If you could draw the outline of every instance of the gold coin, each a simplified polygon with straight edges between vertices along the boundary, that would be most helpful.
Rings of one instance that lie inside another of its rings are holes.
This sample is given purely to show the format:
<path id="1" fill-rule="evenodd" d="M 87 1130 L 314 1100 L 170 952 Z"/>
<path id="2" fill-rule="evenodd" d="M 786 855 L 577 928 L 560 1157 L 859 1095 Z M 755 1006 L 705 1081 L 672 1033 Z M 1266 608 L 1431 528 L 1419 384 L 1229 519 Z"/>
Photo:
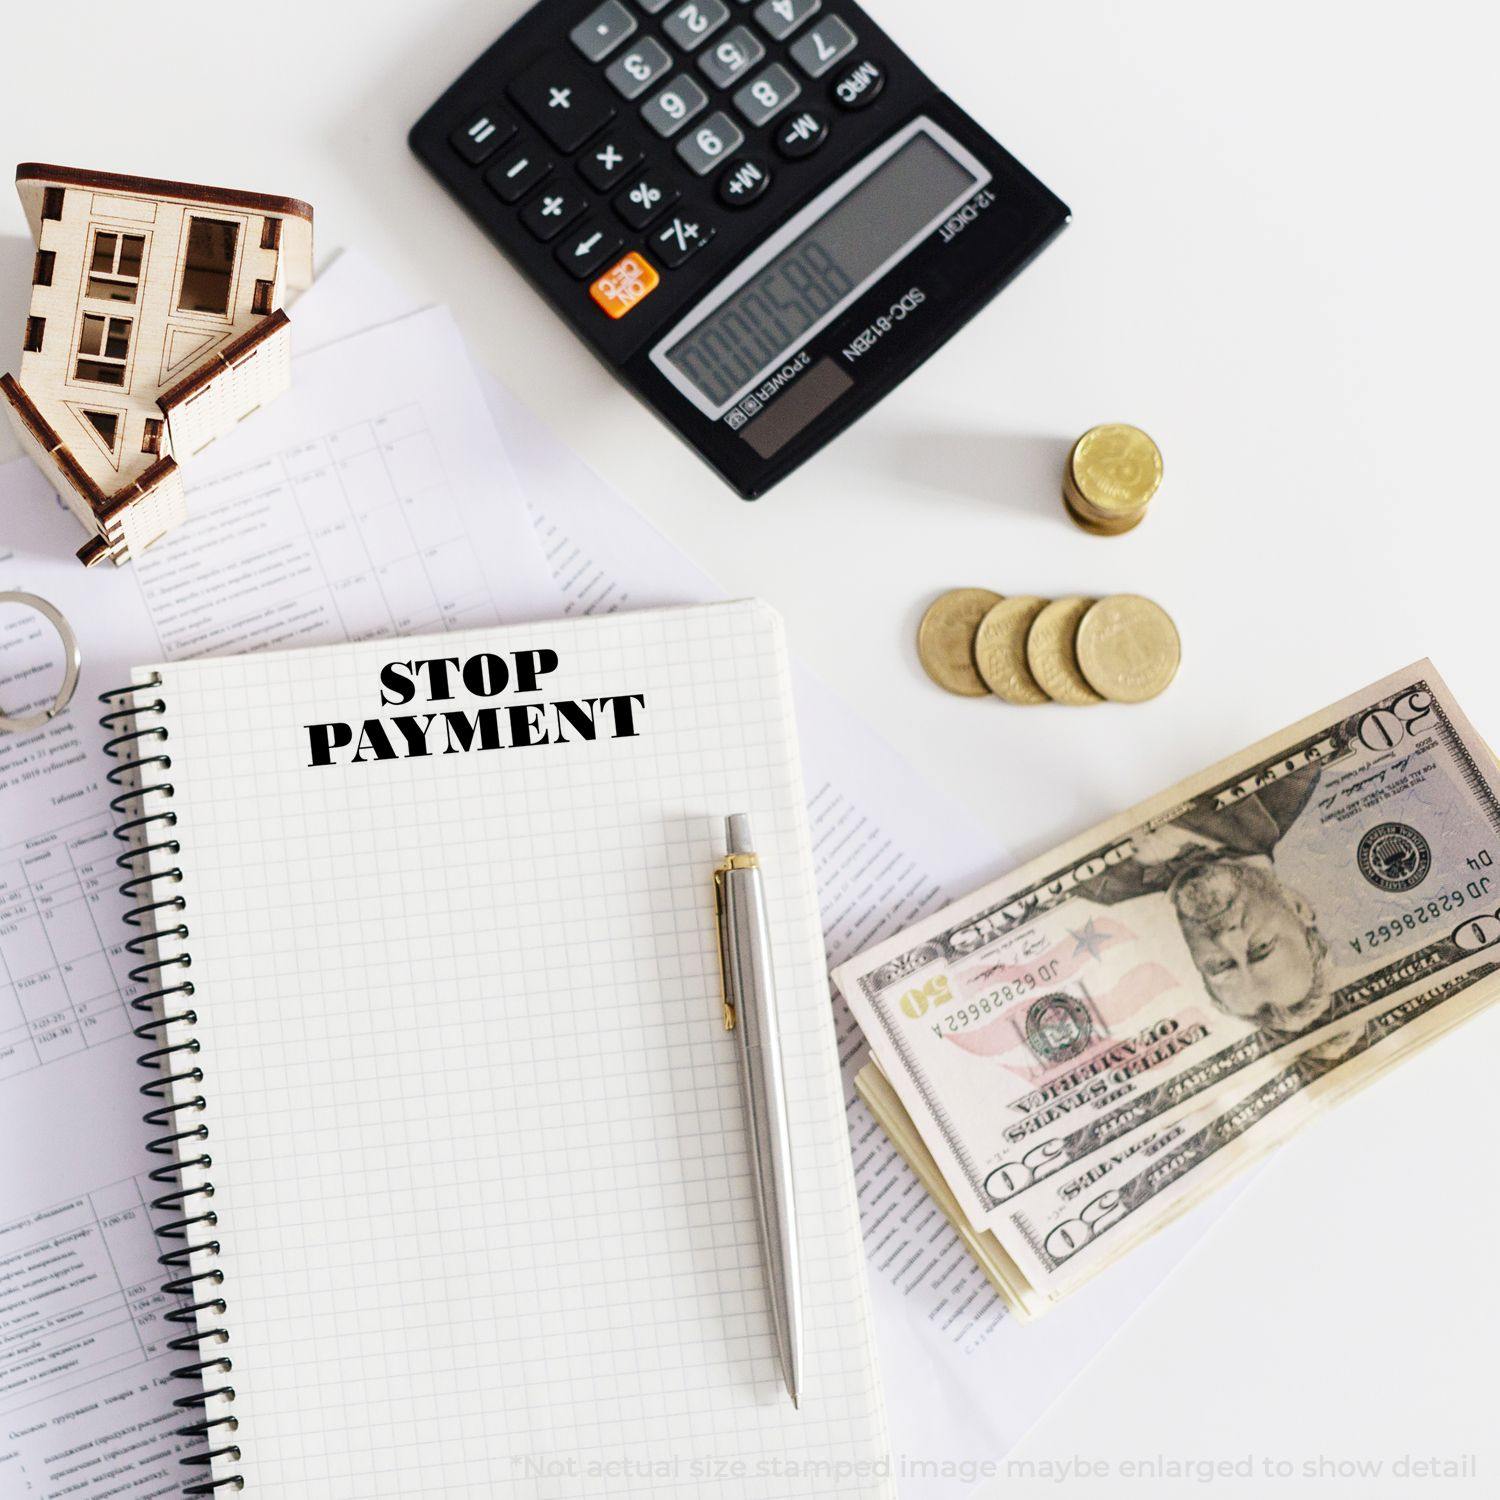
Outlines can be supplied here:
<path id="1" fill-rule="evenodd" d="M 965 696 L 988 696 L 989 690 L 976 669 L 974 655 L 975 636 L 979 624 L 989 610 L 1002 600 L 999 594 L 983 588 L 961 588 L 948 591 L 933 602 L 924 614 L 918 630 L 918 653 L 924 670 L 935 683 L 950 692 Z"/>
<path id="2" fill-rule="evenodd" d="M 1082 675 L 1076 654 L 1075 639 L 1079 624 L 1096 601 L 1090 598 L 1073 596 L 1052 601 L 1037 615 L 1026 638 L 1026 659 L 1032 675 L 1043 691 L 1055 702 L 1073 706 L 1095 705 L 1104 701 Z"/>
<path id="3" fill-rule="evenodd" d="M 1078 508 L 1074 494 L 1065 482 L 1063 490 L 1063 501 L 1067 515 L 1080 529 L 1093 535 L 1106 536 L 1122 535 L 1135 529 L 1145 517 L 1146 509 L 1122 520 L 1104 522 L 1087 516 Z"/>
<path id="4" fill-rule="evenodd" d="M 1113 595 L 1098 602 L 1083 616 L 1076 634 L 1076 652 L 1082 672 L 1091 687 L 1113 702 L 1141 703 L 1160 694 L 1175 677 L 1181 658 L 1180 638 L 1172 620 L 1156 603 L 1137 595 Z"/>
<path id="5" fill-rule="evenodd" d="M 1085 516 L 1104 521 L 1127 517 L 1143 510 L 1155 494 L 1163 477 L 1163 460 L 1155 442 L 1140 429 L 1124 424 L 1109 424 L 1090 429 L 1076 442 L 1069 459 L 1067 474 Z"/>
<path id="6" fill-rule="evenodd" d="M 991 691 L 1008 703 L 1019 705 L 1036 705 L 1050 701 L 1027 666 L 1026 641 L 1032 625 L 1049 601 L 1033 596 L 1018 596 L 1000 600 L 982 617 L 975 640 L 974 653 L 980 675 Z"/>

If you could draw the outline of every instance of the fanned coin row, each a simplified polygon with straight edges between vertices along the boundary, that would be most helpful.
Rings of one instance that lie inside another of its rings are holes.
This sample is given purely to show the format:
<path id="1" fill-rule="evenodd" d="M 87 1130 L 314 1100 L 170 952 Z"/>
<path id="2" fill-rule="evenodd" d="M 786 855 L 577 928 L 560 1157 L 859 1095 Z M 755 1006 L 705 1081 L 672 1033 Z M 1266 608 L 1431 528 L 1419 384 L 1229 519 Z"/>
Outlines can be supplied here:
<path id="1" fill-rule="evenodd" d="M 926 610 L 918 631 L 918 652 L 926 673 L 942 688 L 965 697 L 993 695 L 1015 705 L 1061 704 L 1087 707 L 1105 702 L 1138 703 L 1158 696 L 1175 677 L 1181 658 L 1180 638 L 1172 619 L 1159 605 L 1139 595 L 1121 594 L 1099 599 L 1076 595 L 1052 600 L 1030 595 L 1004 596 L 984 588 L 962 588 L 944 593 Z"/>

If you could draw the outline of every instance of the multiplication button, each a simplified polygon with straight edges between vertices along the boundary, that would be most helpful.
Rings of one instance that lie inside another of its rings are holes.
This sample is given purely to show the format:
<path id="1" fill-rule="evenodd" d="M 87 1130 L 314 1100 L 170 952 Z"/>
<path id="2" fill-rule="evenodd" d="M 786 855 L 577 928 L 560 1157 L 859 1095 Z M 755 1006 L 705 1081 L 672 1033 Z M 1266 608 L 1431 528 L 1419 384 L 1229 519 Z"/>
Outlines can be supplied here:
<path id="1" fill-rule="evenodd" d="M 589 62 L 600 63 L 637 30 L 637 23 L 635 18 L 620 0 L 607 0 L 571 30 L 570 41 Z"/>
<path id="2" fill-rule="evenodd" d="M 791 57 L 810 78 L 819 78 L 855 47 L 857 39 L 851 28 L 838 16 L 830 16 L 819 23 L 795 43 L 790 50 Z"/>
<path id="3" fill-rule="evenodd" d="M 593 142 L 577 159 L 576 165 L 579 173 L 589 185 L 600 191 L 605 191 L 615 186 L 633 166 L 641 160 L 642 150 L 635 139 L 612 128 L 601 138 Z"/>

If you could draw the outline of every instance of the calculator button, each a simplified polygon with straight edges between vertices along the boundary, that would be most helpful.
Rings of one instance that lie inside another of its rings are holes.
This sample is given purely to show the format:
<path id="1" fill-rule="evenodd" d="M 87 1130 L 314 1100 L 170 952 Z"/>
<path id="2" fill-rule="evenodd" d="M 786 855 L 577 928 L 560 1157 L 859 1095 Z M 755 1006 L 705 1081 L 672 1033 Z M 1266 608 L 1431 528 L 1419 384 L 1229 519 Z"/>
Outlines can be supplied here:
<path id="1" fill-rule="evenodd" d="M 744 207 L 757 200 L 769 188 L 772 178 L 769 166 L 763 159 L 756 157 L 741 157 L 726 167 L 718 182 L 717 193 L 719 201 L 732 208 Z"/>
<path id="2" fill-rule="evenodd" d="M 639 252 L 631 252 L 623 257 L 589 287 L 591 297 L 613 320 L 623 317 L 660 285 L 660 274 Z"/>
<path id="3" fill-rule="evenodd" d="M 589 62 L 600 63 L 637 30 L 636 19 L 619 0 L 606 0 L 598 8 L 571 30 L 570 37 L 573 44 Z"/>
<path id="4" fill-rule="evenodd" d="M 685 124 L 705 108 L 708 101 L 706 93 L 691 75 L 680 74 L 641 108 L 641 115 L 656 133 L 663 137 L 671 137 Z"/>
<path id="5" fill-rule="evenodd" d="M 739 25 L 706 50 L 699 60 L 699 67 L 716 87 L 727 88 L 765 55 L 765 47 L 758 37 L 745 26 Z"/>
<path id="6" fill-rule="evenodd" d="M 485 182 L 505 203 L 516 203 L 551 171 L 551 162 L 533 146 L 523 146 L 512 150 L 486 171 Z"/>
<path id="7" fill-rule="evenodd" d="M 752 126 L 759 127 L 767 122 L 801 94 L 801 86 L 789 71 L 779 63 L 774 63 L 756 78 L 738 90 L 733 97 L 734 105 Z"/>
<path id="8" fill-rule="evenodd" d="M 885 73 L 881 66 L 866 58 L 839 78 L 832 87 L 832 95 L 842 107 L 849 110 L 863 109 L 874 101 L 884 87 Z"/>
<path id="9" fill-rule="evenodd" d="M 700 219 L 685 215 L 677 215 L 653 233 L 650 243 L 658 256 L 668 268 L 677 268 L 712 238 L 714 230 Z"/>
<path id="10" fill-rule="evenodd" d="M 840 17 L 831 16 L 822 21 L 794 44 L 790 50 L 791 57 L 810 78 L 819 78 L 853 49 L 857 40 L 855 34 Z"/>
<path id="11" fill-rule="evenodd" d="M 665 36 L 685 52 L 693 51 L 728 20 L 729 12 L 722 0 L 688 0 L 688 3 L 680 4 L 661 24 Z"/>
<path id="12" fill-rule="evenodd" d="M 614 116 L 615 110 L 607 94 L 598 88 L 592 75 L 566 58 L 556 54 L 542 59 L 521 73 L 509 86 L 509 92 L 527 115 L 559 150 L 573 152 Z"/>
<path id="13" fill-rule="evenodd" d="M 588 184 L 601 192 L 613 188 L 642 157 L 642 151 L 636 139 L 612 130 L 594 142 L 578 157 L 576 165 L 580 174 Z"/>
<path id="14" fill-rule="evenodd" d="M 607 80 L 627 100 L 635 99 L 655 80 L 668 71 L 672 65 L 671 55 L 655 38 L 646 37 L 610 64 L 605 73 Z"/>
<path id="15" fill-rule="evenodd" d="M 798 160 L 812 155 L 823 145 L 828 136 L 829 126 L 826 116 L 815 110 L 804 110 L 782 124 L 776 133 L 775 146 L 780 155 L 789 160 Z"/>
<path id="16" fill-rule="evenodd" d="M 635 0 L 640 9 L 650 14 L 659 13 L 671 0 Z"/>
<path id="17" fill-rule="evenodd" d="M 727 114 L 718 110 L 682 139 L 676 147 L 678 156 L 699 176 L 705 175 L 719 165 L 744 142 L 743 132 Z"/>
<path id="18" fill-rule="evenodd" d="M 622 247 L 622 241 L 609 225 L 600 220 L 590 220 L 564 237 L 556 252 L 557 261 L 567 270 L 581 279 L 591 275 L 611 257 L 616 255 Z"/>
<path id="19" fill-rule="evenodd" d="M 589 206 L 586 199 L 562 186 L 554 185 L 544 189 L 522 209 L 520 216 L 522 222 L 535 238 L 544 242 L 554 239 L 572 222 L 582 215 Z"/>
<path id="20" fill-rule="evenodd" d="M 475 113 L 451 134 L 450 141 L 460 156 L 471 165 L 476 165 L 488 158 L 516 133 L 516 126 L 509 117 L 493 108 L 486 108 Z"/>
<path id="21" fill-rule="evenodd" d="M 798 28 L 821 8 L 821 0 L 764 0 L 757 7 L 754 13 L 756 21 L 776 40 L 783 40 Z"/>
<path id="22" fill-rule="evenodd" d="M 628 188 L 614 199 L 614 209 L 626 223 L 636 229 L 644 228 L 680 198 L 680 192 L 669 182 L 650 173 L 640 173 L 631 177 Z"/>

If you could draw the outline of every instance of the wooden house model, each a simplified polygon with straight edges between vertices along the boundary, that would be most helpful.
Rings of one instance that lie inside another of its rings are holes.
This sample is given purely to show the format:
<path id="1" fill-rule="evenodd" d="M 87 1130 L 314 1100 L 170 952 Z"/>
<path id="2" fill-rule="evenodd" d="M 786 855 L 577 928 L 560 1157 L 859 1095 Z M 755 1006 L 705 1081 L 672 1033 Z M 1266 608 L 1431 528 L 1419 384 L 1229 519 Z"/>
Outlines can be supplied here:
<path id="1" fill-rule="evenodd" d="M 0 376 L 0 388 L 22 444 L 90 534 L 78 555 L 87 566 L 106 559 L 118 565 L 134 557 L 186 517 L 181 464 L 290 385 L 290 328 L 282 303 L 288 289 L 308 287 L 312 277 L 312 208 L 297 200 L 175 182 L 23 162 L 17 169 L 17 187 L 37 249 L 19 375 Z"/>

